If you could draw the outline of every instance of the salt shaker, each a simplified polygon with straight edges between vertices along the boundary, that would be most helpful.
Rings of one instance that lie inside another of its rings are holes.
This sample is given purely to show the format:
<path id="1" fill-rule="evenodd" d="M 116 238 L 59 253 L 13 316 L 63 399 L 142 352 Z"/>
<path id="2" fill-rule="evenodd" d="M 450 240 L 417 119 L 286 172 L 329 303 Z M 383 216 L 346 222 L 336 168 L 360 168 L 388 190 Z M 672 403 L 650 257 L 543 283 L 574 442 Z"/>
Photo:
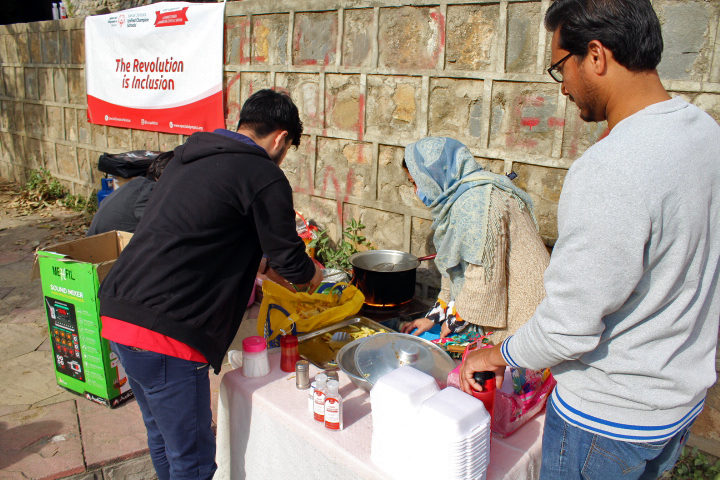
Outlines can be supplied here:
<path id="1" fill-rule="evenodd" d="M 309 362 L 305 360 L 298 360 L 295 367 L 296 379 L 296 388 L 303 390 L 310 388 L 309 369 Z"/>
<path id="2" fill-rule="evenodd" d="M 242 343 L 243 351 L 243 358 L 242 371 L 244 376 L 249 377 L 259 377 L 267 375 L 270 370 L 266 342 L 263 337 L 256 336 L 252 336 L 244 339 Z"/>

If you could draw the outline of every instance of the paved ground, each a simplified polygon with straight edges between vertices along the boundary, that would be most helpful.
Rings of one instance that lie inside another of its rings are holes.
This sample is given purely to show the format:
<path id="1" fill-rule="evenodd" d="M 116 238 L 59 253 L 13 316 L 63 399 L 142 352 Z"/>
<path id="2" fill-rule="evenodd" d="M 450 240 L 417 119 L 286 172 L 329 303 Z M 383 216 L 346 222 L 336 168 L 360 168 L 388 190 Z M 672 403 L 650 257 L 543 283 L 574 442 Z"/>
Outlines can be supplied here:
<path id="1" fill-rule="evenodd" d="M 143 480 L 156 478 L 147 450 L 145 432 L 138 406 L 134 400 L 114 409 L 98 405 L 61 388 L 56 384 L 47 323 L 42 301 L 40 281 L 29 282 L 35 248 L 51 243 L 78 238 L 78 228 L 67 228 L 68 221 L 78 215 L 56 208 L 46 208 L 37 213 L 28 213 L 10 205 L 14 197 L 5 189 L 0 192 L 0 384 L 3 388 L 0 397 L 0 479 L 53 479 L 68 478 L 80 480 L 121 479 Z M 257 306 L 249 310 L 232 348 L 236 348 L 243 337 L 254 332 Z M 211 375 L 214 414 L 217 406 L 217 395 L 222 375 Z"/>

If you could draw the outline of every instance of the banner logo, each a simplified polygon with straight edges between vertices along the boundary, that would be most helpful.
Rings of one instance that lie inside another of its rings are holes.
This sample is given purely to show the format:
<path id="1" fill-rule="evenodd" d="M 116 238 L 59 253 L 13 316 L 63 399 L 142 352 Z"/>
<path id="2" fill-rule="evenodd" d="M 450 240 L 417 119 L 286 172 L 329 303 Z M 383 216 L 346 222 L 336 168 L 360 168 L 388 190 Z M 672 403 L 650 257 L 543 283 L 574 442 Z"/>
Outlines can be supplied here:
<path id="1" fill-rule="evenodd" d="M 125 15 L 121 14 L 118 18 L 118 22 L 121 27 L 124 25 L 125 21 Z"/>
<path id="2" fill-rule="evenodd" d="M 161 27 L 169 26 L 184 25 L 188 20 L 187 15 L 187 11 L 189 7 L 186 7 L 181 10 L 170 12 L 164 12 L 156 11 L 156 16 L 155 27 Z"/>

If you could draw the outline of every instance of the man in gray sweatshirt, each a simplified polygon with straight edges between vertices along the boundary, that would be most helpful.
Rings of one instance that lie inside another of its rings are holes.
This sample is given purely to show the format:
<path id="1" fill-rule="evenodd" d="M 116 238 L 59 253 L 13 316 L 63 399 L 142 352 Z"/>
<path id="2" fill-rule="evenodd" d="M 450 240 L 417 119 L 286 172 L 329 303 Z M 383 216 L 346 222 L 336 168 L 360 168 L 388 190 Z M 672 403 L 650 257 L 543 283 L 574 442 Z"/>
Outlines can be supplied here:
<path id="1" fill-rule="evenodd" d="M 706 390 L 715 383 L 715 354 L 720 314 L 720 127 L 711 117 L 679 97 L 671 98 L 662 86 L 656 70 L 663 48 L 659 22 L 649 0 L 556 0 L 547 11 L 544 25 L 553 32 L 551 76 L 562 85 L 562 92 L 576 103 L 585 122 L 607 120 L 610 133 L 572 164 L 565 180 L 558 209 L 559 236 L 545 278 L 546 297 L 529 321 L 501 345 L 469 354 L 461 370 L 462 389 L 483 389 L 471 378 L 475 371 L 494 370 L 501 375 L 506 365 L 536 369 L 551 367 L 558 384 L 548 404 L 544 434 L 541 478 L 554 480 L 582 478 L 656 478 L 675 464 L 691 424 L 703 408 Z"/>

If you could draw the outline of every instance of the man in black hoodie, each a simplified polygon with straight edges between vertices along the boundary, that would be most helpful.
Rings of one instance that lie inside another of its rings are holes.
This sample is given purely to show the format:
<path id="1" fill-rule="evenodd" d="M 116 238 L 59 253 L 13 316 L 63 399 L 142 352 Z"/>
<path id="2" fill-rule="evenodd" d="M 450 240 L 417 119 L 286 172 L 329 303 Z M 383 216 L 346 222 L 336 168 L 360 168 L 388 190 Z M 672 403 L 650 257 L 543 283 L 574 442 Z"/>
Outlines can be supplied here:
<path id="1" fill-rule="evenodd" d="M 251 96 L 243 106 L 237 133 L 218 128 L 214 133 L 195 133 L 175 150 L 175 155 L 165 169 L 133 237 L 100 287 L 102 333 L 122 362 L 144 418 L 151 456 L 159 479 L 211 479 L 215 470 L 215 440 L 211 427 L 209 366 L 218 374 L 223 358 L 239 327 L 263 253 L 269 258 L 270 267 L 289 282 L 313 289 L 322 281 L 322 273 L 305 253 L 305 245 L 296 232 L 291 186 L 279 166 L 291 145 L 298 146 L 303 127 L 296 107 L 287 94 L 262 89 Z"/>

